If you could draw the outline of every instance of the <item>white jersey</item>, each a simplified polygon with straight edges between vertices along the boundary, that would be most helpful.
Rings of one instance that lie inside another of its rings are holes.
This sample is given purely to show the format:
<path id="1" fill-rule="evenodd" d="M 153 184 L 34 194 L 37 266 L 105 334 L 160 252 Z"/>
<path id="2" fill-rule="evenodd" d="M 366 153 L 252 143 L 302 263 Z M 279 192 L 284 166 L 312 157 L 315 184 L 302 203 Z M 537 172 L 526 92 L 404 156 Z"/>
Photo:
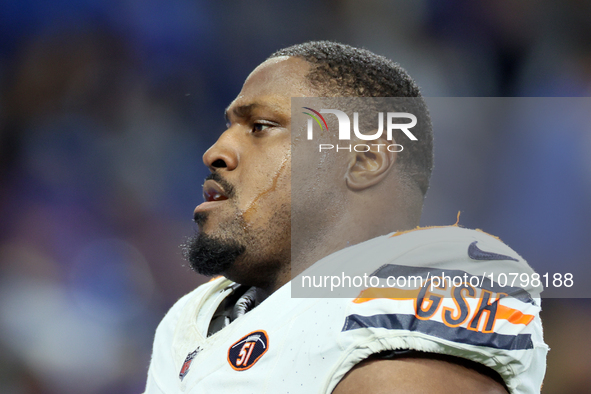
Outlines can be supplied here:
<path id="1" fill-rule="evenodd" d="M 220 278 L 203 285 L 179 300 L 167 314 L 157 329 L 146 389 L 147 394 L 170 393 L 330 393 L 353 366 L 373 354 L 393 349 L 407 349 L 462 357 L 485 365 L 500 373 L 511 393 L 539 393 L 545 371 L 547 347 L 543 341 L 540 308 L 540 283 L 529 279 L 527 284 L 507 283 L 497 274 L 521 273 L 531 278 L 534 272 L 520 256 L 496 238 L 480 231 L 451 227 L 425 229 L 380 237 L 342 250 L 326 257 L 274 293 L 258 306 L 207 338 L 208 325 L 219 304 L 232 290 L 233 282 Z M 292 286 L 306 281 L 323 267 L 350 267 L 347 276 L 370 274 L 377 277 L 370 286 L 357 289 L 358 298 L 292 298 Z M 392 278 L 419 276 L 426 281 L 418 285 L 395 283 Z M 451 284 L 453 277 L 464 277 L 463 281 Z"/>

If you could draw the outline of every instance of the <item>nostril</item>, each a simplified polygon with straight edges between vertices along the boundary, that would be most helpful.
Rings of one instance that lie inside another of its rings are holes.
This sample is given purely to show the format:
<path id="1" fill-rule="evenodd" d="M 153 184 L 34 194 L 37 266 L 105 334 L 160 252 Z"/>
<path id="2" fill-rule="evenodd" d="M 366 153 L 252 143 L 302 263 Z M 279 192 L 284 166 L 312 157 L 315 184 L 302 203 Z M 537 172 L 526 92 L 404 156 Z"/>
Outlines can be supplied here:
<path id="1" fill-rule="evenodd" d="M 226 168 L 227 166 L 225 162 L 221 159 L 216 159 L 211 165 L 216 168 Z"/>

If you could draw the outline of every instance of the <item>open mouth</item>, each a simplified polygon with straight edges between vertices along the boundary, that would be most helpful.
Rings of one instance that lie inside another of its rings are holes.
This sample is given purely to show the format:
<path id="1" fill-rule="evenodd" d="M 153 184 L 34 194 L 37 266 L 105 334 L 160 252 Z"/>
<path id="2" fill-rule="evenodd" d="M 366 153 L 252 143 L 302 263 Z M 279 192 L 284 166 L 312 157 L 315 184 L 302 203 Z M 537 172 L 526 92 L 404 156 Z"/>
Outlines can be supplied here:
<path id="1" fill-rule="evenodd" d="M 197 206 L 194 211 L 194 219 L 198 224 L 202 225 L 203 223 L 202 219 L 204 214 L 209 211 L 213 210 L 222 205 L 222 202 L 228 200 L 232 197 L 231 190 L 227 191 L 217 182 L 211 179 L 207 179 L 203 185 L 203 196 L 205 201 Z"/>
<path id="2" fill-rule="evenodd" d="M 206 202 L 219 201 L 227 200 L 228 198 L 223 188 L 216 182 L 212 180 L 206 180 L 203 186 L 203 195 Z"/>

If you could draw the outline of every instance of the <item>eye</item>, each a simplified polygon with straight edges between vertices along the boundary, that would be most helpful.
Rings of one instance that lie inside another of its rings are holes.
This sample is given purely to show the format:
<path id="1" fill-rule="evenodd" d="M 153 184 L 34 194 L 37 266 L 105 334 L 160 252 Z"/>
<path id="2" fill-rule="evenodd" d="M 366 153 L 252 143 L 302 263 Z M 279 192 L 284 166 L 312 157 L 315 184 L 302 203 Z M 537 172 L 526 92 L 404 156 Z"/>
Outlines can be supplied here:
<path id="1" fill-rule="evenodd" d="M 251 131 L 253 133 L 258 133 L 262 132 L 267 131 L 268 128 L 278 127 L 280 125 L 279 124 L 272 121 L 264 120 L 259 120 L 257 121 L 253 121 Z"/>
<path id="2" fill-rule="evenodd" d="M 252 128 L 252 132 L 261 132 L 272 126 L 272 125 L 264 123 L 254 123 Z"/>

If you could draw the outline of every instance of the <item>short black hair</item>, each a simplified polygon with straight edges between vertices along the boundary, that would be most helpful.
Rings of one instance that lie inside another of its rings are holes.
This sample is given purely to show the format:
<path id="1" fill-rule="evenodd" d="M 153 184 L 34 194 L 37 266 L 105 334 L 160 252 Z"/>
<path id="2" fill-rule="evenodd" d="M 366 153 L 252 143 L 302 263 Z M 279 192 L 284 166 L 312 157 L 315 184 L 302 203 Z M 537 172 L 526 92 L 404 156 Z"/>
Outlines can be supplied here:
<path id="1" fill-rule="evenodd" d="M 284 56 L 301 58 L 313 66 L 307 76 L 312 87 L 318 91 L 320 95 L 328 97 L 395 97 L 418 98 L 414 101 L 418 119 L 425 119 L 417 137 L 418 141 L 405 145 L 403 151 L 398 154 L 398 162 L 412 181 L 416 183 L 423 195 L 426 195 L 433 166 L 433 134 L 429 113 L 418 86 L 406 71 L 398 64 L 385 57 L 376 54 L 368 50 L 330 41 L 314 41 L 288 47 L 275 52 L 269 58 Z"/>

